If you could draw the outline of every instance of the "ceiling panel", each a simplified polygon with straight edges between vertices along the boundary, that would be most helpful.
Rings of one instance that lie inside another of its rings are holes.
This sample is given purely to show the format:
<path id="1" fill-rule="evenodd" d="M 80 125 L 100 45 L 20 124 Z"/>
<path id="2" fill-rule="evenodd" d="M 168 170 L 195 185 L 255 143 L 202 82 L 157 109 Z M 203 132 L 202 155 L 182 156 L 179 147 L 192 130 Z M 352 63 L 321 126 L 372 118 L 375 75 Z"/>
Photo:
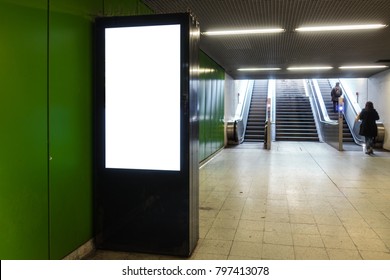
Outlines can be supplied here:
<path id="1" fill-rule="evenodd" d="M 155 13 L 174 13 L 191 11 L 196 17 L 200 24 L 201 32 L 226 29 L 270 28 L 275 27 L 284 28 L 286 32 L 275 34 L 241 35 L 212 37 L 201 35 L 200 47 L 203 51 L 224 68 L 227 73 L 235 79 L 292 78 L 327 77 L 367 77 L 384 70 L 339 70 L 339 66 L 349 64 L 377 64 L 378 60 L 390 60 L 390 27 L 374 31 L 358 31 L 320 32 L 300 33 L 293 30 L 299 26 L 360 24 L 377 23 L 390 24 L 390 0 L 384 0 L 143 0 Z M 319 71 L 293 72 L 285 69 L 292 66 L 310 66 L 316 64 L 333 66 L 333 70 Z M 236 70 L 243 67 L 278 67 L 283 70 L 278 71 L 245 73 Z"/>

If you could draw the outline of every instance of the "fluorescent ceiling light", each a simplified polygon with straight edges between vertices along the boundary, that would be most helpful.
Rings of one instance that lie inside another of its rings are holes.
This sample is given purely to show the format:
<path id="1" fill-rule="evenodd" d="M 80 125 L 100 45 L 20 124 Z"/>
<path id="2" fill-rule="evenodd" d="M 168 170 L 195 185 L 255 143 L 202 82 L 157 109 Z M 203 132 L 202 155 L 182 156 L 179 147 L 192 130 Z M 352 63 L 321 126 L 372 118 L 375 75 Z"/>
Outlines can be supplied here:
<path id="1" fill-rule="evenodd" d="M 257 34 L 274 33 L 278 33 L 283 32 L 286 30 L 279 28 L 274 28 L 270 29 L 258 29 L 238 30 L 228 30 L 212 31 L 202 32 L 203 35 L 212 36 L 234 35 L 240 35 Z"/>
<path id="2" fill-rule="evenodd" d="M 212 73 L 216 71 L 215 69 L 209 68 L 200 68 L 198 69 L 193 69 L 192 71 L 195 73 L 203 73 L 201 74 L 206 73 Z"/>
<path id="3" fill-rule="evenodd" d="M 281 68 L 240 68 L 236 70 L 240 71 L 274 71 L 281 70 Z"/>
<path id="4" fill-rule="evenodd" d="M 342 66 L 338 68 L 341 69 L 373 69 L 382 68 L 386 68 L 389 66 L 383 65 L 363 65 L 361 66 Z"/>
<path id="5" fill-rule="evenodd" d="M 297 71 L 302 70 L 328 70 L 334 68 L 330 66 L 316 66 L 308 67 L 304 66 L 306 67 L 290 67 L 286 69 L 289 70 L 299 70 Z"/>
<path id="6" fill-rule="evenodd" d="M 374 29 L 378 29 L 387 27 L 387 25 L 381 24 L 369 24 L 367 25 L 351 25 L 331 26 L 320 26 L 304 27 L 296 28 L 295 31 L 304 32 L 323 31 L 334 31 L 353 30 L 361 30 Z"/>

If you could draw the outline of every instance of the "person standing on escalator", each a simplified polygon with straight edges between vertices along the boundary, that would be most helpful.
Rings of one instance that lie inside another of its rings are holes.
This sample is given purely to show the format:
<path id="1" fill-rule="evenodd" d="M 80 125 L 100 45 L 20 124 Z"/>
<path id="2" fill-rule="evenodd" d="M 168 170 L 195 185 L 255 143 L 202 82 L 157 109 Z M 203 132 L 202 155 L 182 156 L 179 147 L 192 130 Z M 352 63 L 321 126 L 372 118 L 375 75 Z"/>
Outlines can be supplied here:
<path id="1" fill-rule="evenodd" d="M 339 97 L 341 97 L 342 93 L 342 89 L 341 89 L 339 81 L 338 83 L 337 81 L 335 87 L 332 88 L 331 93 L 331 99 L 333 103 L 333 110 L 335 113 L 339 111 Z"/>
<path id="2" fill-rule="evenodd" d="M 369 102 L 366 102 L 365 107 L 356 118 L 362 121 L 360 128 L 359 134 L 365 137 L 365 153 L 368 154 L 373 154 L 373 145 L 375 138 L 377 135 L 377 129 L 376 120 L 379 120 L 379 116 L 378 112 L 374 109 L 374 105 L 371 101 L 367 101 Z"/>

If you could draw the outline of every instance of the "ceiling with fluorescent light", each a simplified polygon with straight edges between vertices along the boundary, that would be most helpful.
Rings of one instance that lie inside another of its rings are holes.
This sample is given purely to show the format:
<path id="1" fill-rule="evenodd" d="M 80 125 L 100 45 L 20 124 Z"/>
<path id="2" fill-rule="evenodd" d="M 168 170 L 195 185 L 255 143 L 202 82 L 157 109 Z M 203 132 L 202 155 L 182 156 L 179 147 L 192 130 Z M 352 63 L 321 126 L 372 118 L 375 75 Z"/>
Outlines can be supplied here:
<path id="1" fill-rule="evenodd" d="M 312 32 L 302 33 L 294 30 L 303 26 L 338 25 L 382 24 L 390 25 L 390 0 L 142 0 L 156 13 L 178 13 L 190 11 L 198 20 L 201 32 L 220 30 L 228 30 L 264 28 L 283 28 L 286 32 L 271 34 L 233 35 L 225 36 L 201 36 L 200 49 L 225 69 L 226 73 L 235 79 L 262 79 L 327 78 L 368 77 L 389 68 L 360 70 L 352 69 L 339 69 L 338 67 L 348 65 L 385 65 L 390 66 L 390 26 L 377 30 Z M 310 70 L 290 71 L 286 68 L 302 66 L 333 66 L 331 70 Z M 281 70 L 264 71 L 238 71 L 239 68 L 269 68 L 281 68 Z"/>

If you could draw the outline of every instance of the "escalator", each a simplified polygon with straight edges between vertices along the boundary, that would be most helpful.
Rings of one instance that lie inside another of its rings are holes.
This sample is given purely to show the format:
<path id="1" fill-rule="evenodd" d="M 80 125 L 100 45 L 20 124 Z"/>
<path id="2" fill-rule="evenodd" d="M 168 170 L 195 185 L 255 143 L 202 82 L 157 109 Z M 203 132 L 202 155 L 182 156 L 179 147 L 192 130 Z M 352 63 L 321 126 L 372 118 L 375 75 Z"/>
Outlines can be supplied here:
<path id="1" fill-rule="evenodd" d="M 255 80 L 254 83 L 252 95 L 245 133 L 244 142 L 264 142 L 264 129 L 266 117 L 267 96 L 268 92 L 268 80 Z"/>
<path id="2" fill-rule="evenodd" d="M 333 103 L 331 99 L 331 94 L 332 86 L 329 81 L 328 79 L 318 79 L 317 82 L 322 95 L 323 99 L 329 118 L 333 120 L 338 120 L 338 113 L 333 111 Z M 343 142 L 347 142 L 351 143 L 354 142 L 354 139 L 349 128 L 345 119 L 344 117 L 343 120 Z"/>
<path id="3" fill-rule="evenodd" d="M 275 140 L 280 141 L 319 141 L 319 139 L 313 114 L 309 98 L 305 93 L 305 90 L 303 80 L 277 80 L 276 85 L 276 133 Z"/>

